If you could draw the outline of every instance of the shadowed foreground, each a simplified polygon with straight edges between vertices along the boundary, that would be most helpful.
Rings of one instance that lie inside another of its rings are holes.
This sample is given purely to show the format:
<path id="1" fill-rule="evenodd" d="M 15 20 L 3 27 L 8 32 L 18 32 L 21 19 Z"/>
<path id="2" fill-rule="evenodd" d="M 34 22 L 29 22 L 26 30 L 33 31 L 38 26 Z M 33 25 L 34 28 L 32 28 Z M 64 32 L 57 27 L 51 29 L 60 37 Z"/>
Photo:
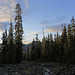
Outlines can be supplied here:
<path id="1" fill-rule="evenodd" d="M 26 61 L 23 61 L 19 64 L 9 64 L 1 65 L 0 68 L 0 75 L 75 75 L 75 65 L 67 65 L 69 66 L 58 64 L 60 63 L 48 62 L 43 62 L 45 63 L 31 61 L 30 62 Z M 48 70 L 49 73 L 47 73 Z"/>

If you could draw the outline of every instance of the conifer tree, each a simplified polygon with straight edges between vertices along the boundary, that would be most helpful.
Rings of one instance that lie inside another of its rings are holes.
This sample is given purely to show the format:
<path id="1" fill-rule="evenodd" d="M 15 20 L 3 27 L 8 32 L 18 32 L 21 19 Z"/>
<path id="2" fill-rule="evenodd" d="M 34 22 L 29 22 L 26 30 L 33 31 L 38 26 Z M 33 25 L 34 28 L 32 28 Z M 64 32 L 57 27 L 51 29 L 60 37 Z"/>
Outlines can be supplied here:
<path id="1" fill-rule="evenodd" d="M 41 53 L 42 57 L 42 60 L 44 60 L 45 56 L 45 45 L 46 41 L 45 43 L 45 37 L 43 37 L 41 45 L 42 47 L 42 52 L 41 50 L 42 55 Z"/>
<path id="2" fill-rule="evenodd" d="M 35 54 L 37 55 L 36 58 L 38 61 L 41 57 L 41 44 L 40 39 L 37 43 L 36 48 L 36 53 Z"/>
<path id="3" fill-rule="evenodd" d="M 16 11 L 15 23 L 16 21 L 15 28 L 15 44 L 16 48 L 15 46 L 16 50 L 16 62 L 19 63 L 21 61 L 22 57 L 22 37 L 23 33 L 22 20 L 21 14 L 22 14 L 21 6 L 18 2 L 18 4 L 16 4 L 15 13 Z"/>
<path id="4" fill-rule="evenodd" d="M 50 36 L 49 33 L 45 40 L 45 47 L 44 56 L 44 60 L 50 61 L 49 60 L 49 56 L 50 44 Z"/>
<path id="5" fill-rule="evenodd" d="M 49 53 L 48 50 L 49 52 L 48 47 L 48 41 L 46 36 L 45 47 L 44 56 L 44 60 L 48 61 L 48 57 Z"/>
<path id="6" fill-rule="evenodd" d="M 66 38 L 66 27 L 64 25 L 63 31 L 60 38 L 59 51 L 60 49 L 59 54 L 59 62 L 63 62 L 64 54 L 64 45 Z"/>
<path id="7" fill-rule="evenodd" d="M 34 38 L 32 42 L 31 53 L 31 60 L 35 60 L 35 42 Z"/>
<path id="8" fill-rule="evenodd" d="M 30 52 L 29 54 L 29 45 L 27 49 L 26 56 L 27 60 L 31 59 L 29 57 Z"/>
<path id="9" fill-rule="evenodd" d="M 65 63 L 66 62 L 68 53 L 67 54 L 68 50 L 68 44 L 67 37 L 67 33 L 66 26 L 64 26 L 63 34 L 64 44 L 63 42 L 64 46 L 63 44 L 64 49 L 63 52 L 64 50 L 63 59 L 63 63 Z"/>
<path id="10" fill-rule="evenodd" d="M 3 32 L 2 41 L 2 60 L 3 64 L 8 63 L 8 48 L 7 35 L 7 30 L 5 30 L 4 34 Z"/>
<path id="11" fill-rule="evenodd" d="M 9 63 L 15 63 L 15 53 L 13 40 L 13 26 L 11 20 L 10 22 L 10 26 L 8 38 L 8 53 L 9 59 Z"/>
<path id="12" fill-rule="evenodd" d="M 68 32 L 67 36 L 68 44 L 68 56 L 67 60 L 70 64 L 72 53 L 71 55 L 72 51 L 72 43 L 73 35 L 72 37 L 71 27 L 69 23 L 68 27 L 68 31 L 66 32 Z"/>
<path id="13" fill-rule="evenodd" d="M 55 53 L 54 51 L 55 55 L 55 61 L 59 61 L 59 42 L 60 36 L 59 38 L 59 33 L 57 31 L 57 35 L 55 35 L 54 45 L 54 49 Z"/>
<path id="14" fill-rule="evenodd" d="M 71 32 L 75 38 L 75 20 L 73 16 L 70 22 L 71 22 Z"/>
<path id="15" fill-rule="evenodd" d="M 48 51 L 47 49 L 48 54 L 48 58 L 49 58 L 49 54 L 50 46 L 50 35 L 48 33 L 47 43 L 47 47 Z"/>
<path id="16" fill-rule="evenodd" d="M 72 17 L 71 22 L 71 32 L 72 36 L 71 37 L 71 43 L 72 41 L 71 46 L 72 47 L 70 51 L 71 52 L 70 55 L 71 63 L 74 63 L 75 59 L 75 21 L 74 17 Z"/>
<path id="17" fill-rule="evenodd" d="M 49 56 L 49 60 L 52 61 L 54 60 L 54 55 L 55 57 L 54 52 L 54 44 L 52 34 L 50 32 L 50 45 Z"/>

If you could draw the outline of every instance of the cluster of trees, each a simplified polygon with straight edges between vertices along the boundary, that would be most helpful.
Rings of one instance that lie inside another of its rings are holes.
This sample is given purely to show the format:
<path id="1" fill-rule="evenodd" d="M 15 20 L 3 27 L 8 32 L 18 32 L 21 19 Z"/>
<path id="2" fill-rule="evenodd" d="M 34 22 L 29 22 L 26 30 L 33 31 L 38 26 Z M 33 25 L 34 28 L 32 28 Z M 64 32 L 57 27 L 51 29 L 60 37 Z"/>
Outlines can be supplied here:
<path id="1" fill-rule="evenodd" d="M 62 33 L 63 34 L 59 35 L 58 31 L 56 35 L 54 35 L 54 39 L 52 34 L 48 34 L 48 36 L 44 37 L 43 38 L 41 43 L 40 40 L 36 39 L 36 41 L 33 39 L 31 50 L 31 58 L 29 59 L 34 60 L 40 60 L 44 61 L 57 62 L 66 63 L 70 64 L 71 62 L 71 64 L 75 63 L 75 22 L 74 17 L 72 17 L 71 22 L 72 23 L 67 26 L 69 27 L 67 27 L 63 24 L 62 23 L 63 29 L 62 28 Z"/>
<path id="2" fill-rule="evenodd" d="M 16 4 L 15 13 L 16 13 L 15 22 L 15 26 L 13 30 L 13 25 L 11 20 L 10 22 L 10 26 L 8 34 L 7 35 L 7 30 L 5 30 L 5 31 L 2 35 L 2 53 L 1 51 L 2 58 L 2 62 L 3 64 L 10 63 L 20 63 L 22 58 L 22 37 L 23 33 L 22 20 L 21 14 L 22 12 L 20 4 L 18 4 L 20 3 Z M 15 32 L 14 33 L 14 31 L 15 31 Z"/>
<path id="3" fill-rule="evenodd" d="M 67 26 L 69 27 L 66 27 L 63 23 L 62 26 L 63 26 L 62 33 L 63 34 L 59 35 L 58 31 L 57 34 L 53 36 L 51 33 L 46 36 L 47 37 L 43 36 L 42 43 L 38 38 L 38 34 L 36 34 L 36 42 L 33 38 L 31 49 L 31 51 L 29 51 L 30 48 L 28 47 L 26 55 L 24 53 L 24 59 L 26 56 L 27 60 L 34 60 L 34 61 L 38 60 L 43 61 L 58 62 L 67 63 L 71 63 L 71 64 L 75 63 L 75 21 L 74 17 L 72 17 L 71 22 L 72 23 Z M 22 59 L 22 37 L 23 33 L 22 20 L 22 16 L 21 18 L 22 11 L 20 5 L 21 4 L 16 4 L 15 13 L 16 11 L 15 23 L 15 27 L 13 30 L 13 26 L 12 21 L 10 21 L 10 25 L 9 34 L 7 34 L 7 30 L 6 29 L 2 36 L 2 51 L 0 51 L 0 59 L 1 59 L 3 64 L 8 63 L 20 63 Z M 15 34 L 14 32 L 15 30 Z"/>

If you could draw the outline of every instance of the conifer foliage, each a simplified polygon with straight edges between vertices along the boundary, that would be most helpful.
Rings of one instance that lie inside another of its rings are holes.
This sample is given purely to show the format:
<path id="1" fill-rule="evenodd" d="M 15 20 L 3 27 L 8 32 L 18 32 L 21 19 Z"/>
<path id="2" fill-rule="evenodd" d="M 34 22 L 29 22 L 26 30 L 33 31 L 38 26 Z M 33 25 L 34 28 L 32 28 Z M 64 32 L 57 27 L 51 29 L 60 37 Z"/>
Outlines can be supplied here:
<path id="1" fill-rule="evenodd" d="M 22 56 L 25 56 L 25 58 L 27 54 L 27 59 L 25 60 L 41 61 L 39 60 L 43 61 L 58 62 L 71 64 L 75 64 L 75 20 L 73 16 L 71 20 L 70 22 L 71 22 L 68 26 L 68 28 L 66 25 L 62 24 L 62 26 L 63 26 L 61 35 L 57 32 L 58 33 L 54 35 L 54 38 L 52 34 L 52 33 L 49 34 L 45 37 L 43 32 L 43 37 L 42 41 L 39 40 L 38 35 L 37 33 L 36 36 L 36 40 L 33 39 L 32 44 L 31 48 L 30 45 L 29 47 L 28 45 L 27 53 L 24 54 L 26 55 L 22 55 L 22 43 L 23 31 L 22 22 L 22 18 L 21 14 L 22 14 L 21 6 L 18 2 L 18 4 L 16 4 L 15 13 L 16 13 L 15 22 L 15 26 L 13 29 L 13 24 L 11 20 L 10 23 L 9 34 L 7 34 L 7 30 L 5 28 L 5 32 L 2 35 L 2 58 L 0 57 L 2 59 L 2 63 L 4 64 L 11 63 L 20 63 L 22 59 Z M 30 51 L 30 47 L 31 49 Z"/>
<path id="2" fill-rule="evenodd" d="M 15 17 L 15 29 L 13 29 L 13 23 L 12 23 L 12 20 L 10 22 L 9 34 L 7 34 L 7 30 L 5 30 L 5 32 L 3 33 L 3 35 L 2 35 L 2 62 L 3 64 L 10 63 L 11 64 L 11 63 L 20 63 L 22 58 L 22 35 L 23 35 L 23 27 L 22 27 L 22 17 L 21 17 L 21 13 L 22 13 L 21 6 L 19 3 L 18 4 L 16 4 L 15 13 L 16 13 L 16 17 Z M 14 33 L 15 30 L 15 33 Z M 15 35 L 14 35 L 15 34 Z"/>
<path id="3" fill-rule="evenodd" d="M 68 25 L 68 26 L 67 28 L 65 24 L 63 24 L 62 33 L 63 34 L 59 35 L 58 31 L 57 34 L 54 35 L 54 39 L 51 33 L 49 34 L 47 34 L 49 35 L 45 37 L 45 35 L 42 40 L 41 45 L 39 44 L 40 45 L 39 48 L 37 49 L 37 47 L 39 46 L 35 45 L 33 45 L 37 42 L 35 41 L 33 41 L 31 50 L 31 55 L 32 59 L 31 59 L 32 61 L 34 57 L 35 57 L 34 61 L 35 59 L 38 60 L 36 57 L 37 54 L 40 53 L 42 53 L 39 55 L 41 55 L 39 59 L 42 61 L 46 61 L 57 62 L 69 64 L 75 64 L 75 20 L 73 16 L 70 22 L 72 23 Z M 39 50 L 38 49 L 41 48 L 41 50 Z M 38 53 L 37 50 L 40 51 Z M 33 56 L 32 54 L 33 52 L 34 54 Z"/>
<path id="4" fill-rule="evenodd" d="M 10 22 L 10 26 L 8 38 L 8 53 L 9 63 L 12 63 L 13 62 L 14 64 L 15 60 L 15 53 L 14 46 L 13 33 L 13 25 L 11 20 Z M 13 57 L 13 55 L 14 55 L 14 56 Z"/>
<path id="5" fill-rule="evenodd" d="M 19 2 L 16 6 L 16 12 L 15 10 L 16 14 L 15 21 L 16 22 L 15 27 L 15 44 L 16 48 L 15 46 L 16 52 L 16 61 L 19 62 L 21 61 L 22 55 L 22 36 L 23 32 L 22 23 L 22 19 L 21 14 L 22 12 Z"/>
<path id="6" fill-rule="evenodd" d="M 7 37 L 7 30 L 5 30 L 4 34 L 3 32 L 2 42 L 3 40 L 2 45 L 2 63 L 7 63 L 9 61 L 5 59 L 9 58 L 8 57 L 8 50 Z"/>

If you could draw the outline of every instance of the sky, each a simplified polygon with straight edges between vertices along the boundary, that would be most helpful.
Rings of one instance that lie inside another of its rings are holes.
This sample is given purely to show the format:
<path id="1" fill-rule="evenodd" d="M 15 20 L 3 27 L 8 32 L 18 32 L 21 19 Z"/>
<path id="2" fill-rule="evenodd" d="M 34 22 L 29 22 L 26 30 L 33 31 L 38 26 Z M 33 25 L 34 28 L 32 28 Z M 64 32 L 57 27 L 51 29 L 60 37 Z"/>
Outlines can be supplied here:
<path id="1" fill-rule="evenodd" d="M 60 25 L 63 23 L 65 23 L 65 25 L 69 24 L 72 17 L 72 16 L 75 17 L 75 0 L 2 0 L 4 1 L 0 0 L 0 41 L 1 43 L 2 33 L 3 33 L 5 29 L 9 30 L 9 26 L 10 20 L 12 17 L 13 26 L 13 28 L 15 24 L 14 20 L 15 16 L 15 7 L 17 3 L 20 3 L 23 13 L 22 14 L 22 21 L 24 33 L 23 36 L 23 43 L 26 44 L 31 43 L 34 37 L 35 40 L 36 37 L 36 35 L 37 33 L 40 40 L 43 38 L 43 30 L 41 29 L 44 29 L 44 34 L 46 37 L 48 33 L 52 33 L 53 35 L 57 33 L 58 30 L 59 34 L 60 34 L 62 30 L 62 26 Z"/>

